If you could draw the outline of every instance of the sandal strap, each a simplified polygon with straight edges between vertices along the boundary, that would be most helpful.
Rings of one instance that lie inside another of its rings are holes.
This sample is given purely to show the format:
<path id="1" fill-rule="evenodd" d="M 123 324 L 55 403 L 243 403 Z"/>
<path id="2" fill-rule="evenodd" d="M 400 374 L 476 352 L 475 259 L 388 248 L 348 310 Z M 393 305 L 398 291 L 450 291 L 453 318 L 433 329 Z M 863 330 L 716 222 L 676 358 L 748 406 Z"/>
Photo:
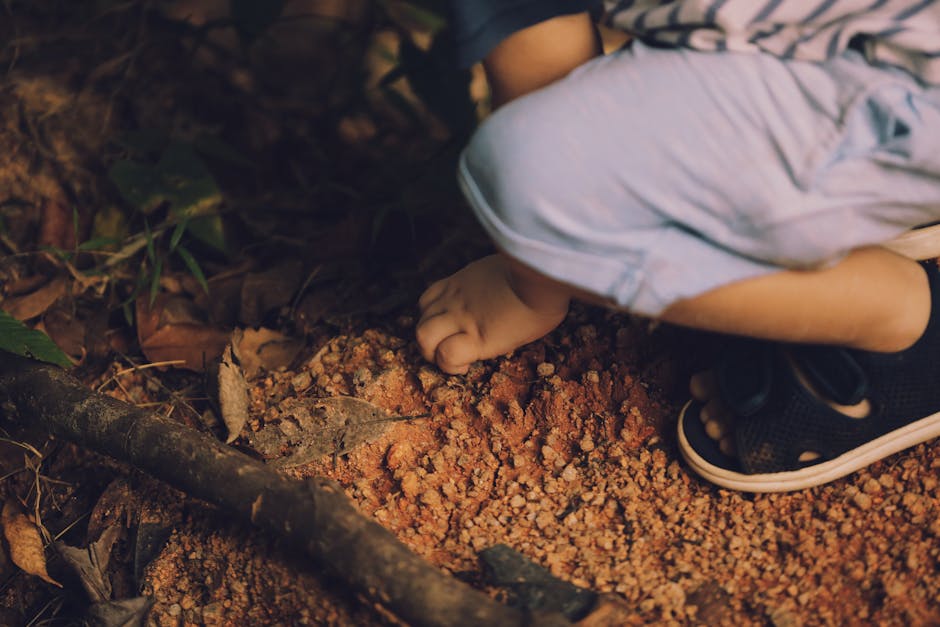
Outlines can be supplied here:
<path id="1" fill-rule="evenodd" d="M 726 352 L 718 368 L 718 379 L 721 396 L 725 403 L 736 415 L 748 417 L 760 410 L 768 400 L 775 376 L 775 354 L 780 350 L 777 346 L 764 342 L 740 341 Z M 867 375 L 853 353 L 839 347 L 804 345 L 794 345 L 787 350 L 793 361 L 813 387 L 823 397 L 841 405 L 855 405 L 866 398 L 870 389 Z"/>
<path id="2" fill-rule="evenodd" d="M 737 418 L 734 429 L 739 461 L 743 470 L 750 474 L 777 472 L 799 468 L 806 465 L 798 460 L 807 451 L 818 453 L 824 461 L 857 446 L 871 437 L 872 420 L 848 417 L 835 410 L 798 380 L 793 370 L 794 366 L 779 345 L 754 341 L 741 341 L 730 347 L 718 368 L 718 379 L 721 397 Z M 851 405 L 866 399 L 870 390 L 867 376 L 853 354 L 841 348 L 822 346 L 794 346 L 789 348 L 790 356 L 816 391 L 840 404 Z"/>
<path id="3" fill-rule="evenodd" d="M 804 345 L 793 347 L 789 352 L 796 365 L 815 389 L 825 398 L 841 405 L 855 405 L 864 400 L 870 391 L 868 377 L 853 354 L 843 348 L 827 346 L 815 346 Z"/>
<path id="4" fill-rule="evenodd" d="M 726 406 L 738 416 L 750 416 L 758 411 L 767 403 L 774 380 L 773 355 L 769 343 L 747 340 L 740 340 L 730 343 L 717 366 L 717 376 L 720 395 Z"/>

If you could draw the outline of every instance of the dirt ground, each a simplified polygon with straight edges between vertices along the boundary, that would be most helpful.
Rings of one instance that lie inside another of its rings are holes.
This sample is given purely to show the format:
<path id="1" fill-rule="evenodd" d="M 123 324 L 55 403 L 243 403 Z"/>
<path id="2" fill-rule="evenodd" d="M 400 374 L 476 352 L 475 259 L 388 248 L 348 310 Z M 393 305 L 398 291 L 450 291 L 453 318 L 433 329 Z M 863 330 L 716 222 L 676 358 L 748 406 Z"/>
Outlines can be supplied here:
<path id="1" fill-rule="evenodd" d="M 168 128 L 187 141 L 209 130 L 253 157 L 252 170 L 216 169 L 227 217 L 240 217 L 237 259 L 210 258 L 205 267 L 213 291 L 208 299 L 178 260 L 157 285 L 160 303 L 187 301 L 226 341 L 233 328 L 272 327 L 292 338 L 299 352 L 282 367 L 264 367 L 248 376 L 249 418 L 231 445 L 296 477 L 328 476 L 339 482 L 359 509 L 440 570 L 508 602 L 512 592 L 491 582 L 478 553 L 505 544 L 565 582 L 600 593 L 618 608 L 614 624 L 795 625 L 940 625 L 940 447 L 925 443 L 826 486 L 792 494 L 748 495 L 715 488 L 692 476 L 677 452 L 675 428 L 690 374 L 711 361 L 722 340 L 579 304 L 550 336 L 503 357 L 475 365 L 466 376 L 447 376 L 420 358 L 413 338 L 417 297 L 423 286 L 486 249 L 458 205 L 422 204 L 410 195 L 419 177 L 403 168 L 428 153 L 439 157 L 443 124 L 408 126 L 382 108 L 339 113 L 296 87 L 286 65 L 264 87 L 222 40 L 209 60 L 193 53 L 166 15 L 155 19 L 149 2 L 97 3 L 108 8 L 78 20 L 56 0 L 46 0 L 2 23 L 4 75 L 0 107 L 0 202 L 3 215 L 0 306 L 30 304 L 37 312 L 22 315 L 83 357 L 75 372 L 90 386 L 224 439 L 207 374 L 148 367 L 140 331 L 126 324 L 119 305 L 138 268 L 112 267 L 107 287 L 85 275 L 77 255 L 69 268 L 33 250 L 41 245 L 70 249 L 91 233 L 121 201 L 106 176 L 107 166 L 124 154 L 113 138 L 129 129 Z M 274 539 L 121 463 L 9 424 L 11 442 L 0 438 L 1 496 L 30 507 L 51 535 L 75 547 L 111 537 L 104 565 L 114 599 L 150 596 L 154 604 L 143 624 L 163 627 L 269 625 L 396 625 L 395 616 L 344 587 L 338 579 Z M 10 562 L 7 547 L 0 554 L 0 625 L 79 624 L 89 602 L 78 578 L 48 546 L 49 573 L 64 585 L 61 589 L 25 574 Z M 348 395 L 394 418 L 351 439 L 309 427 L 317 403 Z M 411 204 L 405 219 L 378 219 L 393 192 Z M 178 13 L 190 19 L 199 2 L 177 2 Z M 324 36 L 312 54 L 323 55 L 331 40 Z M 314 81 L 303 88 L 321 96 L 324 87 Z M 43 454 L 24 456 L 23 441 Z"/>
<path id="2" fill-rule="evenodd" d="M 692 476 L 678 458 L 673 431 L 690 348 L 708 341 L 664 327 L 650 331 L 648 322 L 580 308 L 552 335 L 507 357 L 474 367 L 466 377 L 444 376 L 417 356 L 411 336 L 413 319 L 406 315 L 385 328 L 359 328 L 328 339 L 301 368 L 260 376 L 252 388 L 252 430 L 286 419 L 292 401 L 346 394 L 365 399 L 399 416 L 430 412 L 431 418 L 395 424 L 384 435 L 347 455 L 293 468 L 298 475 L 322 474 L 338 479 L 359 506 L 431 563 L 470 582 L 480 578 L 478 551 L 503 542 L 574 585 L 622 596 L 641 623 L 714 624 L 936 624 L 940 619 L 938 450 L 931 444 L 921 445 L 832 484 L 795 494 L 751 496 L 713 488 Z M 177 534 L 149 569 L 146 587 L 157 597 L 156 624 L 248 624 L 261 609 L 253 602 L 236 602 L 230 580 L 197 599 L 179 591 L 180 580 L 199 585 L 215 563 L 227 563 L 236 572 L 285 567 L 254 547 L 247 552 L 236 537 L 195 525 Z M 302 604 L 317 587 L 275 581 L 264 581 L 273 601 L 285 595 Z M 313 624 L 359 624 L 364 618 L 345 605 L 309 617 Z M 307 624 L 275 603 L 265 607 L 270 624 Z"/>

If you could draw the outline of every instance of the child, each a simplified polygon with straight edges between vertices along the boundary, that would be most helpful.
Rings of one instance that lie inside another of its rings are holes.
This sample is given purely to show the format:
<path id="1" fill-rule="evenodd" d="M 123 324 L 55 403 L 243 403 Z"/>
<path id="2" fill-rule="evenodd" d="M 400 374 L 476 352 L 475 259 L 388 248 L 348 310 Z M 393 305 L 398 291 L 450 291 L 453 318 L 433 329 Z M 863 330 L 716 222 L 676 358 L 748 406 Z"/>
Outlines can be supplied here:
<path id="1" fill-rule="evenodd" d="M 447 373 L 464 373 L 472 362 L 502 354 L 548 333 L 562 321 L 571 298 L 582 298 L 680 325 L 743 336 L 714 371 L 692 377 L 690 400 L 679 417 L 679 447 L 695 472 L 718 485 L 749 491 L 785 491 L 826 483 L 940 433 L 940 274 L 935 263 L 920 264 L 878 245 L 913 227 L 940 220 L 940 0 L 622 0 L 609 6 L 606 20 L 636 36 L 631 47 L 600 57 L 587 0 L 470 1 L 454 4 L 454 21 L 463 62 L 483 58 L 497 104 L 506 103 L 480 128 L 460 159 L 459 178 L 466 196 L 500 251 L 432 285 L 421 297 L 417 338 L 423 355 Z"/>

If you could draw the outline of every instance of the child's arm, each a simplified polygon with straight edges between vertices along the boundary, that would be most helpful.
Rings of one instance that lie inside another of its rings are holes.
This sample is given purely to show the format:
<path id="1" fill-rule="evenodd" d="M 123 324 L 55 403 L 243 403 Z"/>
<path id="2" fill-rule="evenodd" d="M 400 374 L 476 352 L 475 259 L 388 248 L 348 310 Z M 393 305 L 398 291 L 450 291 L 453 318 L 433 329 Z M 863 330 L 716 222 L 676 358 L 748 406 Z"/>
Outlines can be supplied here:
<path id="1" fill-rule="evenodd" d="M 447 6 L 456 44 L 458 64 L 468 67 L 476 61 L 483 60 L 493 91 L 494 105 L 499 105 L 557 80 L 601 51 L 600 43 L 592 22 L 591 13 L 600 13 L 603 0 L 449 0 Z"/>
<path id="2" fill-rule="evenodd" d="M 601 53 L 600 42 L 588 12 L 556 17 L 516 32 L 494 47 L 484 59 L 484 65 L 492 90 L 494 107 L 551 83 L 567 75 L 570 71 Z"/>

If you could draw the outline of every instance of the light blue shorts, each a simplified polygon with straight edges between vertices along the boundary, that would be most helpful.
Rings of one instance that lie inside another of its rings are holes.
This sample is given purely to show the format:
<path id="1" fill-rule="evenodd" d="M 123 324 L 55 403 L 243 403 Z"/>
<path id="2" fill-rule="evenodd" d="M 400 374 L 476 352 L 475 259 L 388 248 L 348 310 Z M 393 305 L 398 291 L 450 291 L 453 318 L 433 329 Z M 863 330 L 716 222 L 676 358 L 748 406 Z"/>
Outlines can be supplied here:
<path id="1" fill-rule="evenodd" d="M 500 249 L 548 276 L 598 295 L 634 312 L 655 316 L 673 302 L 733 282 L 787 268 L 810 268 L 833 262 L 854 248 L 883 242 L 914 226 L 940 220 L 940 88 L 927 88 L 901 71 L 869 66 L 855 50 L 822 64 L 781 60 L 765 54 L 705 53 L 675 49 L 654 49 L 635 42 L 631 47 L 586 64 L 561 81 L 502 107 L 481 126 L 462 156 L 458 175 L 469 202 Z"/>

